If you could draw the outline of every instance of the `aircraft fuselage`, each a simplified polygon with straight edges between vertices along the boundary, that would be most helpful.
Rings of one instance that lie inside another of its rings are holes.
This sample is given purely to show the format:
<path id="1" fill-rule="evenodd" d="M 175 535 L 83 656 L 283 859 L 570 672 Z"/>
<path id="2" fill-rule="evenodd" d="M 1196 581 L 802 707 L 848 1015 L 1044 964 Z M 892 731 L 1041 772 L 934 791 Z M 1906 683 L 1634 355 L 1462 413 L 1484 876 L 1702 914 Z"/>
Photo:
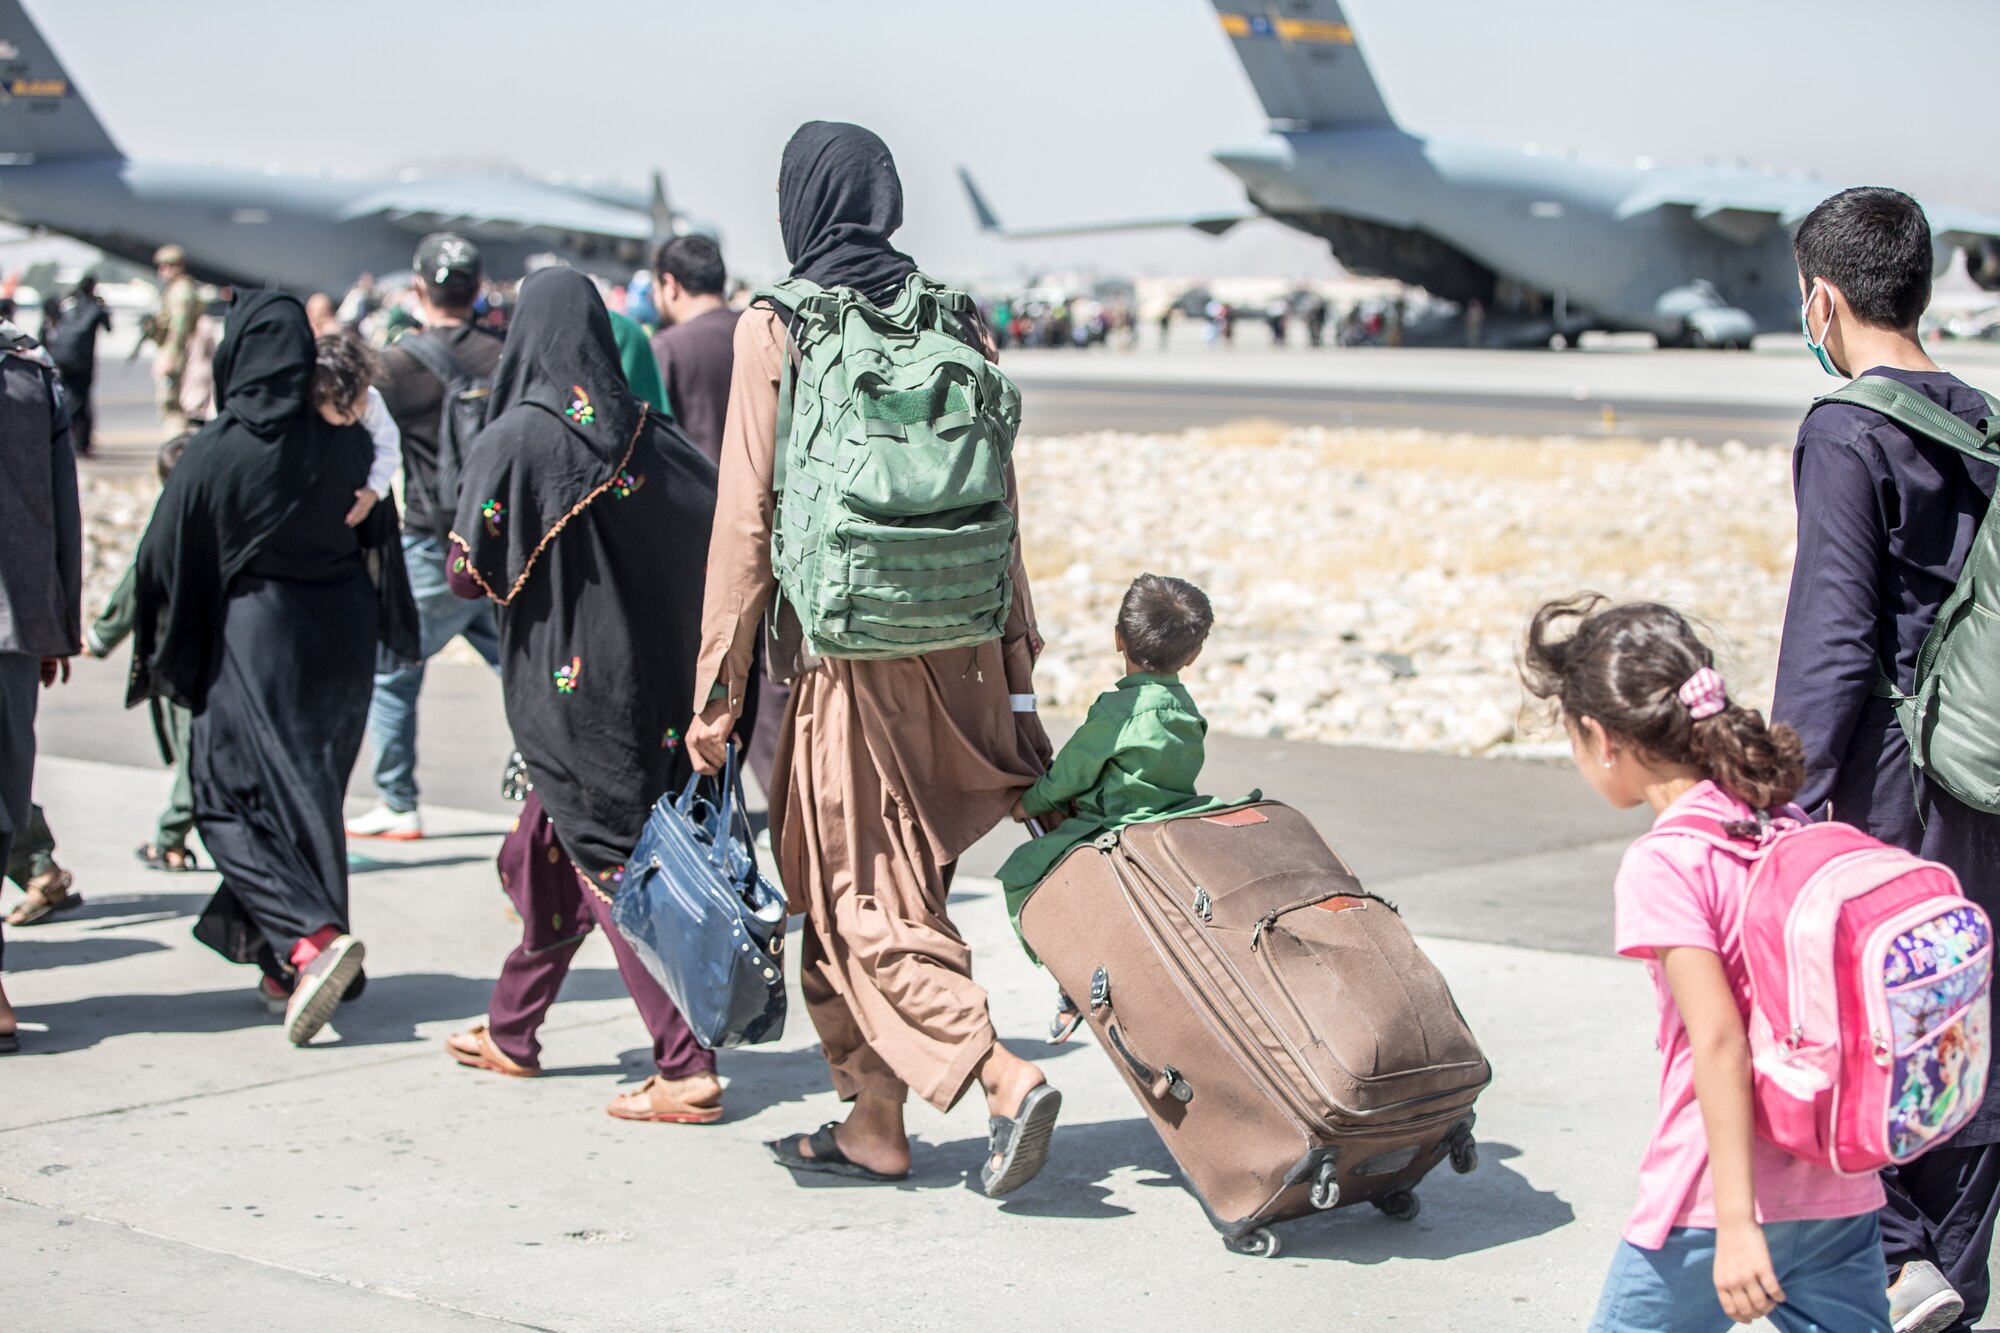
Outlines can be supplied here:
<path id="1" fill-rule="evenodd" d="M 277 170 L 259 171 L 99 157 L 41 163 L 0 165 L 0 219 L 70 235 L 118 256 L 146 266 L 156 246 L 170 240 L 183 247 L 197 276 L 249 286 L 274 286 L 301 293 L 323 290 L 339 295 L 362 272 L 387 273 L 407 271 L 419 233 L 373 210 L 347 216 L 347 211 L 388 187 L 389 181 Z M 489 273 L 518 273 L 529 254 L 552 251 L 583 263 L 588 255 L 542 238 L 514 243 L 482 236 L 480 245 Z"/>
<path id="2" fill-rule="evenodd" d="M 1592 327 L 1648 330 L 1670 340 L 1683 335 L 1684 320 L 1672 297 L 1698 282 L 1710 283 L 1723 303 L 1747 312 L 1762 332 L 1795 325 L 1798 305 L 1789 235 L 1784 227 L 1746 217 L 1738 239 L 1697 221 L 1688 207 L 1644 204 L 1651 195 L 1671 192 L 1675 170 L 1626 168 L 1447 137 L 1420 136 L 1386 126 L 1277 133 L 1253 148 L 1216 153 L 1217 161 L 1243 181 L 1254 204 L 1282 221 L 1328 238 L 1344 263 L 1343 245 L 1365 252 L 1354 267 L 1417 283 L 1448 299 L 1493 303 L 1508 282 L 1554 299 Z"/>

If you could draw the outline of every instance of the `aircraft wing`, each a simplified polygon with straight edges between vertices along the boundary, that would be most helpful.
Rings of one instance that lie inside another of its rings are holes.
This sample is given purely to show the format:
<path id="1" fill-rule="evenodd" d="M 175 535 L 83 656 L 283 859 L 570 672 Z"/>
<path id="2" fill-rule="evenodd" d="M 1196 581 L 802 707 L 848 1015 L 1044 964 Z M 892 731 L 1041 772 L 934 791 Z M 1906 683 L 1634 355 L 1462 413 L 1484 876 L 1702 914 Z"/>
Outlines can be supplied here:
<path id="1" fill-rule="evenodd" d="M 656 223 L 648 210 L 625 207 L 557 185 L 508 176 L 415 178 L 354 201 L 341 211 L 342 220 L 376 215 L 419 234 L 447 228 L 468 234 L 475 239 L 516 240 L 542 234 L 553 240 L 580 234 L 644 242 L 652 237 Z"/>
<path id="2" fill-rule="evenodd" d="M 1965 247 L 1982 240 L 2000 240 L 2000 216 L 1976 213 L 1969 210 L 1947 207 L 1925 208 L 1936 241 L 1958 247 Z"/>
<path id="3" fill-rule="evenodd" d="M 1695 221 L 1724 238 L 1743 244 L 1754 242 L 1774 226 L 1794 227 L 1833 190 L 1819 183 L 1780 177 L 1763 177 L 1731 172 L 1727 177 L 1711 181 L 1675 179 L 1639 191 L 1626 199 L 1615 212 L 1623 220 L 1664 206 L 1689 208 Z"/>
<path id="4" fill-rule="evenodd" d="M 1216 236 L 1222 235 L 1240 222 L 1264 215 L 1254 210 L 1221 213 L 1213 212 L 1022 228 L 1003 226 L 967 170 L 961 166 L 958 174 L 980 228 L 984 232 L 1008 239 L 1031 239 L 1095 234 L 1149 229 L 1192 228 Z"/>

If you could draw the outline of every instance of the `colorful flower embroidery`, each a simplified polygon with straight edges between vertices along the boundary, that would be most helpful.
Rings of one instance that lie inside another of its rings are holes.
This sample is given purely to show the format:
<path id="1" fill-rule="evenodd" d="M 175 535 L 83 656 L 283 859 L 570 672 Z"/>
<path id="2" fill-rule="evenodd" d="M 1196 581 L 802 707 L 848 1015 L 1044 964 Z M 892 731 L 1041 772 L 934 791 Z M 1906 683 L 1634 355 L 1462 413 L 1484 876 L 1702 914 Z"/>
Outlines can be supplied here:
<path id="1" fill-rule="evenodd" d="M 628 498 L 644 485 L 645 481 L 643 474 L 637 474 L 625 469 L 612 482 L 612 491 L 617 498 Z"/>
<path id="2" fill-rule="evenodd" d="M 497 499 L 488 499 L 482 506 L 481 511 L 485 528 L 489 536 L 498 537 L 500 533 L 500 525 L 506 513 L 506 506 Z"/>
<path id="3" fill-rule="evenodd" d="M 599 882 L 614 883 L 622 883 L 625 872 L 625 866 L 621 864 L 599 872 Z"/>
<path id="4" fill-rule="evenodd" d="M 453 572 L 458 573 L 463 573 L 466 568 L 466 561 L 463 555 L 454 556 L 452 567 Z"/>
<path id="5" fill-rule="evenodd" d="M 668 727 L 663 734 L 660 749 L 671 749 L 678 746 L 680 734 L 676 728 Z"/>
<path id="6" fill-rule="evenodd" d="M 574 399 L 564 415 L 577 424 L 587 426 L 593 423 L 595 418 L 594 407 L 586 390 L 581 385 L 572 385 Z"/>
<path id="7" fill-rule="evenodd" d="M 581 663 L 580 655 L 572 658 L 572 662 L 566 666 L 557 668 L 553 674 L 556 689 L 560 694 L 570 695 L 575 693 L 580 675 Z"/>

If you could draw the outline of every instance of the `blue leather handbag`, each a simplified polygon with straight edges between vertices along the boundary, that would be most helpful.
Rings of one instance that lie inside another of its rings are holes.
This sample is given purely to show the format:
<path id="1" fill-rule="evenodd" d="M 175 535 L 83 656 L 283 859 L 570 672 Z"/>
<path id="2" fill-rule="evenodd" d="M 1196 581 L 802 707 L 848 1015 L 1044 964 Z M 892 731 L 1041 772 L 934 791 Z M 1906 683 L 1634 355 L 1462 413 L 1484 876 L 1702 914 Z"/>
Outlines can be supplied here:
<path id="1" fill-rule="evenodd" d="M 782 1036 L 786 1006 L 782 960 L 786 925 L 785 895 L 758 871 L 744 801 L 736 745 L 731 744 L 720 780 L 695 774 L 677 798 L 668 792 L 654 807 L 612 902 L 612 919 L 641 961 L 672 998 L 700 1043 L 710 1049 L 769 1042 Z"/>

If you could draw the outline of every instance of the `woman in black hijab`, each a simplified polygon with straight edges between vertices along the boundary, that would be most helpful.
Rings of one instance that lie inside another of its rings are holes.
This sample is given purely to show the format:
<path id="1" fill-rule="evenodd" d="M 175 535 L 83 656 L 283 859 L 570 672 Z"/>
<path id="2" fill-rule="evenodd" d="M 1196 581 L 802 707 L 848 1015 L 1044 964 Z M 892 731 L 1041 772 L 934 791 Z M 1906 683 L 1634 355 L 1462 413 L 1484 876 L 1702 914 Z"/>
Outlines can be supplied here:
<path id="1" fill-rule="evenodd" d="M 994 1196 L 1019 1188 L 1042 1167 L 1061 1099 L 1038 1068 L 1001 1045 L 946 900 L 960 856 L 995 825 L 1048 762 L 1048 741 L 1033 712 L 1014 712 L 1011 696 L 1031 697 L 1035 636 L 1028 580 L 1015 543 L 1009 616 L 1002 637 L 964 649 L 890 659 L 812 658 L 804 654 L 796 615 L 776 601 L 771 559 L 784 385 L 794 362 L 793 325 L 768 301 L 754 303 L 736 326 L 730 405 L 723 441 L 718 512 L 708 563 L 705 624 L 689 742 L 696 765 L 714 772 L 741 717 L 764 612 L 775 607 L 769 660 L 774 677 L 793 682 L 775 763 L 772 821 L 776 858 L 793 911 L 808 916 L 799 958 L 801 990 L 839 1097 L 854 1104 L 846 1120 L 768 1143 L 773 1158 L 790 1169 L 874 1181 L 902 1179 L 912 1167 L 904 1110 L 910 1093 L 947 1112 L 976 1084 L 988 1101 L 990 1154 L 980 1180 Z M 848 288 L 884 311 L 910 300 L 917 266 L 888 239 L 902 221 L 902 191 L 893 160 L 879 137 L 856 125 L 812 121 L 798 129 L 784 150 L 779 178 L 780 224 L 793 275 L 825 289 Z M 992 356 L 977 317 L 960 320 L 958 337 Z M 1010 464 L 1006 502 L 1019 513 Z M 802 378 L 791 386 L 795 396 L 818 392 Z"/>
<path id="2" fill-rule="evenodd" d="M 629 392 L 608 316 L 593 284 L 579 272 L 554 267 L 523 282 L 488 412 L 462 482 L 448 577 L 461 595 L 489 597 L 499 605 L 503 688 L 508 718 L 534 788 L 499 858 L 502 881 L 523 920 L 523 941 L 504 964 L 489 1010 L 489 1023 L 451 1037 L 447 1050 L 462 1064 L 517 1076 L 539 1073 L 536 1031 L 593 919 L 603 927 L 652 1037 L 658 1074 L 608 1107 L 619 1118 L 704 1124 L 722 1116 L 713 1052 L 701 1049 L 679 1013 L 610 922 L 609 903 L 655 799 L 689 772 L 682 743 L 700 630 L 702 576 L 715 504 L 716 470 L 679 429 Z"/>
<path id="3" fill-rule="evenodd" d="M 363 734 L 378 638 L 389 627 L 392 649 L 409 651 L 405 630 L 413 613 L 392 513 L 382 508 L 357 530 L 344 522 L 356 490 L 366 485 L 373 444 L 361 426 L 332 426 L 309 405 L 316 346 L 302 306 L 288 295 L 258 291 L 234 308 L 214 363 L 218 415 L 193 438 L 163 495 L 137 554 L 135 646 L 131 703 L 157 695 L 192 709 L 190 772 L 197 825 L 224 878 L 196 928 L 196 937 L 234 961 L 259 964 L 267 1003 L 284 1002 L 288 1039 L 309 1042 L 360 979 L 365 949 L 348 931 L 348 871 L 341 801 Z"/>
<path id="4" fill-rule="evenodd" d="M 779 180 L 781 234 L 793 277 L 807 279 L 823 288 L 850 287 L 879 307 L 888 307 L 917 268 L 915 260 L 891 246 L 888 238 L 903 224 L 903 192 L 891 153 L 879 137 L 862 127 L 843 123 L 813 121 L 800 126 L 783 150 Z"/>

